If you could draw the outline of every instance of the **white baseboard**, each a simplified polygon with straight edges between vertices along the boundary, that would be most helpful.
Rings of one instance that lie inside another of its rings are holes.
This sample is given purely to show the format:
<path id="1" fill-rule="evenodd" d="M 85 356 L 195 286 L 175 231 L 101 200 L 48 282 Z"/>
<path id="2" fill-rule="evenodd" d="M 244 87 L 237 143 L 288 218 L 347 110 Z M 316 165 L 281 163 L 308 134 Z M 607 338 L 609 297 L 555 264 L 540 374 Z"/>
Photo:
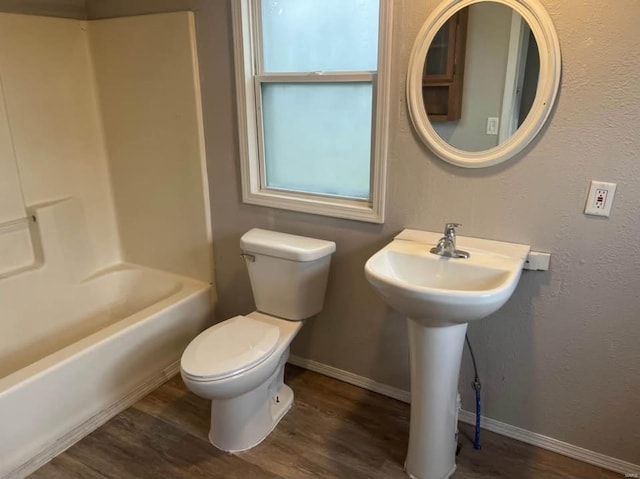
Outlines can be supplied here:
<path id="1" fill-rule="evenodd" d="M 514 439 L 587 463 L 622 474 L 632 475 L 640 474 L 640 466 L 576 446 L 547 436 L 523 429 L 486 417 L 481 417 L 481 427 L 489 431 Z M 410 402 L 410 392 L 383 384 L 362 376 L 314 361 L 296 356 L 291 354 L 287 362 L 295 365 L 395 399 L 408 403 Z M 475 413 L 461 409 L 459 416 L 461 422 L 475 425 Z"/>
<path id="2" fill-rule="evenodd" d="M 406 403 L 410 403 L 410 392 L 403 390 L 377 382 L 365 377 L 311 360 L 299 357 L 291 354 L 288 359 L 289 363 L 327 376 L 383 395 Z"/>
<path id="3" fill-rule="evenodd" d="M 111 419 L 163 384 L 180 371 L 180 361 L 178 360 L 163 369 L 116 402 L 71 430 L 54 442 L 47 445 L 37 454 L 8 475 L 5 479 L 23 479 L 66 450 Z"/>

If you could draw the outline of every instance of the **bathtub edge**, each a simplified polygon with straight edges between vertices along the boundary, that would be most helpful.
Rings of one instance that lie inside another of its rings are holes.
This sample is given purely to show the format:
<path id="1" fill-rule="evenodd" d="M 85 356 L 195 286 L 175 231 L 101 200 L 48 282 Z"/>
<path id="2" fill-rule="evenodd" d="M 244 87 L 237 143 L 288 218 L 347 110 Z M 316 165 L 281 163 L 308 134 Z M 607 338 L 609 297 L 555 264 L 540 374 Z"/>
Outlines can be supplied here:
<path id="1" fill-rule="evenodd" d="M 180 369 L 180 360 L 178 359 L 163 369 L 149 377 L 147 381 L 141 384 L 124 396 L 71 430 L 53 442 L 43 447 L 41 451 L 33 457 L 8 474 L 4 479 L 23 479 L 41 467 L 91 433 L 103 425 L 108 421 L 165 383 L 177 374 Z"/>

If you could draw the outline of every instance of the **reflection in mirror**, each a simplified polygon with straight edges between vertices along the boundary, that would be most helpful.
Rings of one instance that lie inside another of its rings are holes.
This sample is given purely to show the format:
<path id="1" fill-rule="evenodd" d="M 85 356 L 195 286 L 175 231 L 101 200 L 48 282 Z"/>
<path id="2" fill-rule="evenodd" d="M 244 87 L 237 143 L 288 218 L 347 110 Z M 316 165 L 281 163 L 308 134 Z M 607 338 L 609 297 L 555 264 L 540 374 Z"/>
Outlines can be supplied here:
<path id="1" fill-rule="evenodd" d="M 537 91 L 540 66 L 538 47 L 529 25 L 516 11 L 501 3 L 488 1 L 473 4 L 453 14 L 437 33 L 429 47 L 423 68 L 422 95 L 428 118 L 437 134 L 450 145 L 461 150 L 472 152 L 484 151 L 497 146 L 509 139 L 524 121 L 531 108 Z"/>

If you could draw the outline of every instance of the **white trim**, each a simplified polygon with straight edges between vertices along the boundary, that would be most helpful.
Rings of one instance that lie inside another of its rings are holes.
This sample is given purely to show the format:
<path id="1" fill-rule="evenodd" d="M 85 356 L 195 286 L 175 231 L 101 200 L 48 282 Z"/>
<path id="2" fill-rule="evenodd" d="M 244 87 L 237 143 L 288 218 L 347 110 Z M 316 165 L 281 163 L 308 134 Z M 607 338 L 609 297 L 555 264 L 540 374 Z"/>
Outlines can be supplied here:
<path id="1" fill-rule="evenodd" d="M 410 403 L 410 392 L 380 383 L 368 378 L 318 362 L 290 354 L 288 359 L 288 363 L 319 373 L 324 375 L 362 388 L 406 403 Z"/>
<path id="2" fill-rule="evenodd" d="M 374 83 L 375 105 L 376 109 L 374 115 L 375 124 L 374 133 L 374 154 L 372 158 L 373 164 L 371 170 L 371 208 L 376 222 L 383 223 L 385 210 L 387 157 L 388 147 L 391 85 L 393 22 L 393 0 L 381 0 L 379 13 L 378 70 Z"/>
<path id="3" fill-rule="evenodd" d="M 262 37 L 263 37 L 262 24 L 263 26 L 261 3 L 262 0 L 249 0 L 249 3 L 245 6 L 250 9 L 250 15 L 256 15 L 257 19 L 253 21 L 253 16 L 250 21 L 253 35 L 251 44 L 252 50 L 251 54 L 254 59 L 254 74 L 262 74 L 264 71 L 264 60 L 263 55 L 255 55 L 255 52 L 263 52 Z"/>
<path id="4" fill-rule="evenodd" d="M 252 193 L 243 199 L 245 203 L 250 204 L 297 211 L 314 214 L 379 223 L 383 223 L 383 216 L 373 213 L 370 201 L 365 200 L 361 201 L 303 194 L 272 189 L 264 189 Z"/>
<path id="5" fill-rule="evenodd" d="M 444 0 L 428 17 L 418 34 L 411 53 L 407 77 L 407 100 L 410 116 L 418 135 L 431 150 L 440 158 L 454 165 L 469 168 L 477 168 L 490 166 L 506 161 L 522 151 L 535 137 L 541 130 L 549 116 L 556 99 L 560 83 L 561 67 L 561 57 L 558 37 L 551 19 L 539 0 L 492 0 L 511 8 L 521 15 L 528 24 L 537 42 L 540 58 L 540 70 L 537 92 L 529 114 L 516 133 L 503 143 L 493 148 L 477 152 L 464 151 L 452 146 L 439 136 L 429 121 L 424 107 L 422 93 L 422 79 L 424 60 L 434 36 L 451 15 L 462 9 L 485 0 Z"/>
<path id="6" fill-rule="evenodd" d="M 121 412 L 128 408 L 176 375 L 180 369 L 180 361 L 178 360 L 152 376 L 129 393 L 99 413 L 82 423 L 53 442 L 47 445 L 36 455 L 3 478 L 4 479 L 23 479 L 72 446 Z"/>
<path id="7" fill-rule="evenodd" d="M 20 218 L 14 220 L 3 223 L 0 223 L 0 233 L 6 233 L 14 231 L 28 228 L 29 224 L 29 218 Z"/>
<path id="8" fill-rule="evenodd" d="M 486 417 L 481 417 L 481 427 L 492 432 L 584 462 L 622 474 L 635 474 L 640 473 L 640 465 L 634 464 L 558 440 L 547 436 L 523 429 Z M 362 388 L 410 404 L 410 392 L 380 383 L 365 377 L 311 360 L 290 354 L 288 362 L 292 364 Z M 461 409 L 459 413 L 459 420 L 468 424 L 475 425 L 475 413 Z"/>
<path id="9" fill-rule="evenodd" d="M 236 86 L 236 98 L 238 113 L 239 154 L 240 158 L 242 195 L 244 203 L 252 196 L 253 185 L 260 185 L 260 172 L 256 162 L 249 161 L 250 158 L 255 158 L 259 155 L 258 142 L 258 134 L 255 111 L 249 110 L 249 106 L 256 105 L 256 98 L 252 73 L 257 61 L 254 57 L 252 48 L 253 40 L 257 35 L 252 30 L 252 26 L 257 22 L 252 22 L 251 17 L 252 10 L 246 0 L 232 2 L 232 12 L 235 74 Z"/>
<path id="10" fill-rule="evenodd" d="M 340 83 L 352 83 L 356 82 L 369 83 L 373 82 L 377 72 L 364 72 L 320 72 L 298 73 L 273 73 L 256 75 L 255 78 L 260 83 L 329 83 L 333 82 Z"/>
<path id="11" fill-rule="evenodd" d="M 505 73 L 504 87 L 498 139 L 498 144 L 500 144 L 508 139 L 517 129 L 518 115 L 514 114 L 519 111 L 522 84 L 524 77 L 524 66 L 521 61 L 527 50 L 529 35 L 529 31 L 528 26 L 517 12 L 513 11 L 512 15 L 509 40 L 508 58 Z"/>
<path id="12" fill-rule="evenodd" d="M 592 451 L 546 436 L 520 428 L 486 417 L 481 417 L 481 427 L 489 431 L 544 449 L 587 463 L 609 470 L 623 474 L 628 473 L 640 473 L 640 466 Z M 475 414 L 465 410 L 461 410 L 459 414 L 459 420 L 465 423 L 475 425 Z"/>
<path id="13" fill-rule="evenodd" d="M 242 197 L 244 203 L 334 217 L 377 223 L 382 223 L 384 219 L 388 135 L 391 57 L 392 0 L 380 0 L 378 52 L 378 72 L 317 72 L 301 74 L 286 73 L 278 74 L 262 74 L 261 57 L 254 55 L 260 46 L 259 23 L 252 20 L 252 15 L 259 15 L 258 0 L 239 0 L 232 3 L 234 54 L 236 74 L 236 96 L 238 111 Z M 260 171 L 261 143 L 261 126 L 260 83 L 269 81 L 306 82 L 369 82 L 373 84 L 375 109 L 372 120 L 372 157 L 370 199 L 360 200 L 284 191 L 265 188 L 264 173 Z"/>

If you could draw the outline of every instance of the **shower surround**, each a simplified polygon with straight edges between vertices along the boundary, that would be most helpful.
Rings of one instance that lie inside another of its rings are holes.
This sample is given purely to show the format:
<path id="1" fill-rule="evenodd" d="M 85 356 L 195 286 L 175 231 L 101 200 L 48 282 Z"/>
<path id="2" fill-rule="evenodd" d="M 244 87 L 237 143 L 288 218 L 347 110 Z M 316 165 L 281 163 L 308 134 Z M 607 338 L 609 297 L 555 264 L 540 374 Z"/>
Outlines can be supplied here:
<path id="1" fill-rule="evenodd" d="M 178 371 L 180 353 L 192 338 L 213 322 L 212 311 L 215 300 L 207 183 L 193 14 L 181 12 L 95 21 L 86 21 L 0 13 L 0 424 L 0 478 L 23 477 Z"/>

